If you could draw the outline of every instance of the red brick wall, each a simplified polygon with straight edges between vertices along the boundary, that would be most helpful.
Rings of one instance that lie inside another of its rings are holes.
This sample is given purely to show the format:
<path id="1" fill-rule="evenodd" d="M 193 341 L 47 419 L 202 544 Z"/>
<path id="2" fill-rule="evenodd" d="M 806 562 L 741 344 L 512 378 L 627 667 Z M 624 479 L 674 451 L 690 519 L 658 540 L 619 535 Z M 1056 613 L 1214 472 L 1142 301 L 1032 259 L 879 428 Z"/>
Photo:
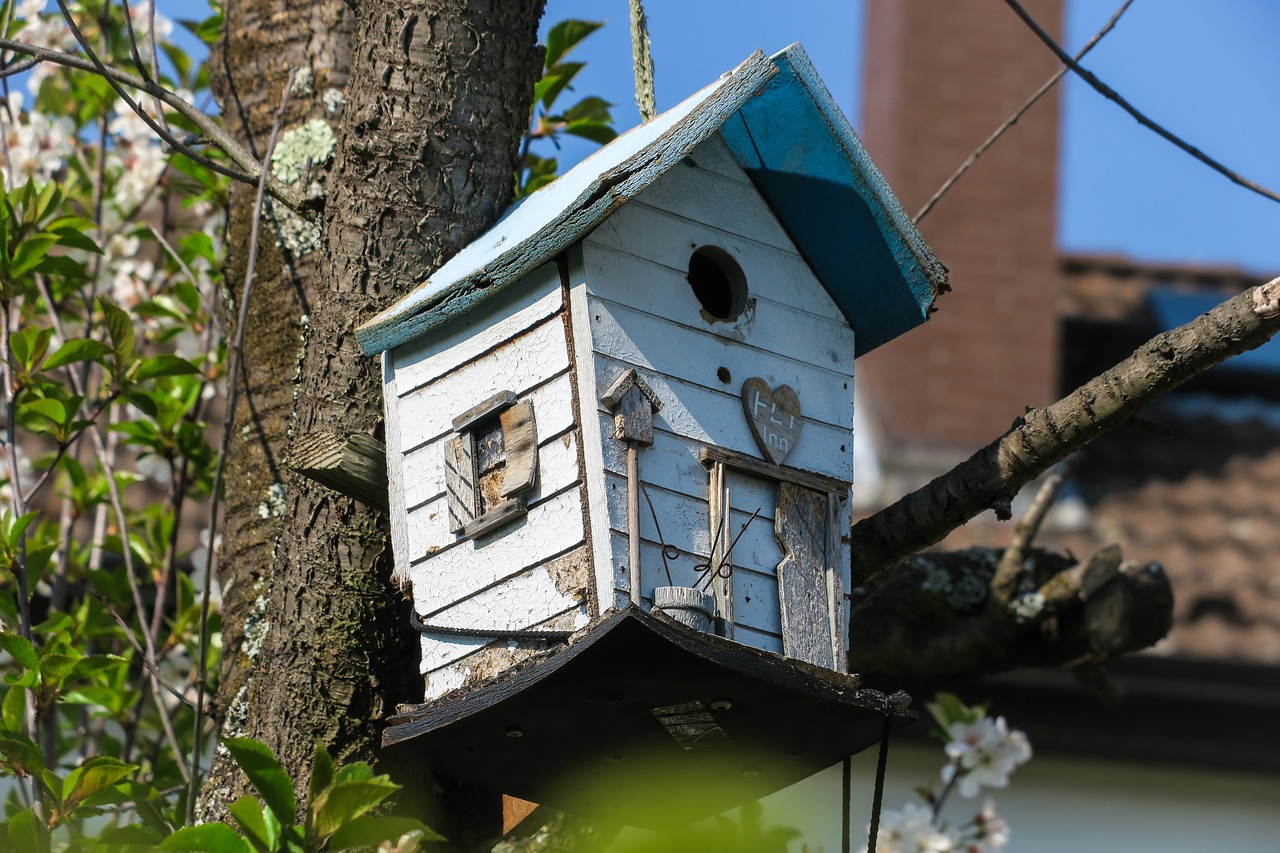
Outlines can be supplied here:
<path id="1" fill-rule="evenodd" d="M 1059 99 L 1052 93 L 1044 98 L 971 169 L 920 225 L 923 235 L 951 273 L 953 292 L 941 298 L 931 321 L 858 361 L 858 373 L 867 403 L 890 446 L 973 449 L 999 436 L 1026 407 L 1052 401 L 1056 388 L 1058 341 L 1055 308 L 1058 280 L 1055 228 Z M 960 163 L 1057 68 L 1055 60 L 1004 4 L 994 0 L 866 0 L 866 56 L 862 139 L 910 215 L 914 214 Z M 1062 0 L 1033 0 L 1025 6 L 1055 37 L 1061 33 Z"/>

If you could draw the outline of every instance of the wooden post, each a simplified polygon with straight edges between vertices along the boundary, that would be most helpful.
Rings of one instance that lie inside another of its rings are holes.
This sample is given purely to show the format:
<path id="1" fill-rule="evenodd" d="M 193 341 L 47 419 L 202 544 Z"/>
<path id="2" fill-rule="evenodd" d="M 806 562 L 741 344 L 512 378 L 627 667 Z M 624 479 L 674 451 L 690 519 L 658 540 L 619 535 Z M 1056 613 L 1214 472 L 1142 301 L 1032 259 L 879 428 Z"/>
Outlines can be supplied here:
<path id="1" fill-rule="evenodd" d="M 641 602 L 640 586 L 641 582 L 640 557 L 641 550 L 639 494 L 640 484 L 638 469 L 638 451 L 636 442 L 628 441 L 627 447 L 628 507 L 628 550 L 630 585 L 630 597 L 633 605 L 639 606 Z"/>
<path id="2" fill-rule="evenodd" d="M 602 397 L 602 401 L 615 417 L 615 439 L 626 443 L 627 453 L 628 505 L 628 565 L 631 603 L 636 606 L 641 605 L 641 592 L 640 481 L 638 469 L 638 446 L 652 446 L 654 440 L 652 417 L 662 406 L 661 401 L 632 367 L 621 374 Z"/>

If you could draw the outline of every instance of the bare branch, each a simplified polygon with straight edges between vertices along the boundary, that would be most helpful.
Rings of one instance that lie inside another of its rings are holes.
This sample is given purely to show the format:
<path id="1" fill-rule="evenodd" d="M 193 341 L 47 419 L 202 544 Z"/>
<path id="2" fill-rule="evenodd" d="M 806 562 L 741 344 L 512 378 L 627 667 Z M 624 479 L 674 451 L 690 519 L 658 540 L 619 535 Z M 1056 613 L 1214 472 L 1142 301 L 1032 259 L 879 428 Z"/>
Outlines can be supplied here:
<path id="1" fill-rule="evenodd" d="M 1009 501 L 1025 484 L 1101 435 L 1130 421 L 1144 406 L 1229 357 L 1261 346 L 1280 330 L 1280 282 L 1280 278 L 1237 295 L 1185 325 L 1152 338 L 1124 360 L 1049 407 L 1029 410 L 1002 436 L 947 473 L 881 511 L 857 523 L 852 529 L 853 577 L 862 584 L 911 555 L 938 542 L 964 522 L 999 503 Z"/>
<path id="2" fill-rule="evenodd" d="M 1180 149 L 1236 184 L 1272 201 L 1280 202 L 1280 195 L 1245 178 L 1204 153 L 1141 113 L 1113 89 L 1105 84 L 1091 72 L 1081 66 L 1057 44 L 1016 0 L 1004 0 L 1050 50 L 1054 52 L 1065 65 L 1106 98 L 1114 102 L 1140 123 Z"/>
<path id="3" fill-rule="evenodd" d="M 1045 480 L 1026 512 L 1016 525 L 1013 537 L 996 568 L 992 589 L 997 598 L 1006 602 L 1011 598 L 1017 576 L 1025 559 L 1026 554 L 1048 515 L 1069 475 L 1075 466 L 1072 460 L 1064 463 Z"/>
<path id="4" fill-rule="evenodd" d="M 913 223 L 918 224 L 933 208 L 937 203 L 995 142 L 1006 132 L 1066 74 L 1069 69 L 1064 64 L 1039 89 L 987 138 L 941 186 L 913 218 Z M 1111 18 L 1074 57 L 1078 61 L 1088 54 L 1099 41 L 1109 33 L 1134 0 L 1126 0 Z"/>
<path id="5" fill-rule="evenodd" d="M 175 139 L 166 139 L 167 143 L 191 159 L 219 173 L 248 184 L 256 184 L 262 171 L 261 164 L 219 124 L 192 104 L 156 83 L 150 83 L 128 73 L 63 52 L 0 37 L 0 50 L 8 50 L 67 67 L 94 73 L 104 77 L 122 97 L 129 100 L 119 86 L 128 86 L 155 97 L 195 124 L 213 145 L 225 152 L 242 171 L 230 168 L 204 157 Z M 300 215 L 313 220 L 319 215 L 298 191 L 268 174 L 267 187 L 272 196 Z M 139 113 L 152 129 L 156 130 L 154 120 L 144 113 Z"/>

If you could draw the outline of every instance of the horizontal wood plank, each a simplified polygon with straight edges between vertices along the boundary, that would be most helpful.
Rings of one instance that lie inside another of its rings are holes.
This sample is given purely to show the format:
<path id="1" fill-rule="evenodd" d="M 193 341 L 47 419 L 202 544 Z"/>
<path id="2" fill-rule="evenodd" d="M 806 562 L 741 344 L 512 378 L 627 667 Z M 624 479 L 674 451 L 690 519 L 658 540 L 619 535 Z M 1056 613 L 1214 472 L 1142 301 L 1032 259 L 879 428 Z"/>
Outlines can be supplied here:
<path id="1" fill-rule="evenodd" d="M 638 200 L 694 221 L 711 223 L 786 251 L 797 252 L 795 245 L 753 185 L 724 180 L 721 176 L 704 170 L 685 168 L 670 171 L 639 195 Z"/>
<path id="2" fill-rule="evenodd" d="M 434 335 L 430 335 L 393 349 L 391 360 L 400 394 L 407 394 L 483 354 L 558 313 L 564 307 L 559 275 L 555 263 L 550 263 L 532 273 L 526 284 L 512 288 L 501 296 L 449 324 Z"/>
<path id="3" fill-rule="evenodd" d="M 746 625 L 760 631 L 778 633 L 780 624 L 778 589 L 775 577 L 743 569 L 735 573 L 734 594 L 735 598 L 734 611 L 738 624 Z M 657 543 L 645 539 L 642 543 L 642 583 L 646 606 L 651 606 L 653 586 L 668 584 L 662 561 L 661 550 Z M 682 553 L 680 557 L 669 560 L 672 581 L 679 586 L 701 586 L 693 569 L 694 563 L 706 562 L 706 555 Z M 614 532 L 611 536 L 611 545 L 617 565 L 625 566 L 627 558 L 627 540 L 624 534 Z"/>
<path id="4" fill-rule="evenodd" d="M 709 137 L 695 148 L 690 157 L 696 165 L 694 168 L 702 169 L 741 184 L 751 185 L 751 181 L 737 161 L 720 135 L 716 133 Z"/>
<path id="5" fill-rule="evenodd" d="M 720 462 L 731 470 L 762 479 L 789 483 L 816 491 L 844 496 L 850 493 L 851 483 L 824 475 L 785 465 L 776 465 L 753 456 L 719 446 L 705 446 L 699 452 L 699 459 L 708 465 Z"/>
<path id="6" fill-rule="evenodd" d="M 756 449 L 739 396 L 717 391 L 664 375 L 645 368 L 640 368 L 646 380 L 664 402 L 663 410 L 655 416 L 655 427 L 692 440 L 749 453 Z M 786 460 L 789 465 L 851 482 L 853 465 L 852 427 L 839 427 L 807 419 L 798 443 Z M 597 382 L 605 380 L 632 365 L 606 356 L 596 358 Z"/>
<path id="7" fill-rule="evenodd" d="M 726 385 L 717 375 L 718 368 L 724 366 L 734 375 L 728 386 L 736 392 L 745 378 L 755 375 L 769 378 L 772 384 L 791 384 L 799 390 L 809 386 L 852 399 L 853 353 L 851 332 L 845 324 L 795 310 L 787 306 L 757 301 L 734 323 L 708 324 L 683 274 L 621 253 L 589 246 L 584 252 L 592 282 L 604 282 L 604 286 L 592 286 L 590 309 L 593 344 L 598 351 L 620 354 L 607 348 L 609 335 L 625 334 L 632 350 L 643 353 L 651 360 L 636 359 L 637 363 L 714 388 Z M 815 417 L 833 423 L 847 423 L 852 416 L 842 405 L 836 418 Z"/>
<path id="8" fill-rule="evenodd" d="M 406 434 L 401 443 L 403 447 L 410 448 L 452 429 L 453 418 L 501 391 L 510 391 L 519 396 L 568 369 L 569 359 L 564 327 L 559 318 L 553 318 L 506 343 L 503 347 L 461 367 L 429 385 L 419 388 L 400 398 L 399 406 L 402 429 Z"/>
<path id="9" fill-rule="evenodd" d="M 531 509 L 547 498 L 581 481 L 576 443 L 571 433 L 551 440 L 539 448 L 539 462 L 540 476 L 526 503 Z M 447 529 L 448 499 L 446 494 L 437 493 L 430 501 L 410 509 L 408 513 L 409 561 L 416 561 L 429 554 L 455 546 L 458 536 Z"/>
<path id="10" fill-rule="evenodd" d="M 403 456 L 401 486 L 404 492 L 405 505 L 411 510 L 444 493 L 443 445 L 453 433 L 446 432 L 427 443 L 413 448 Z M 554 437 L 563 438 L 574 424 L 572 387 L 570 375 L 565 373 L 525 396 L 533 405 L 543 445 Z"/>
<path id="11" fill-rule="evenodd" d="M 487 537 L 465 541 L 411 566 L 408 573 L 412 580 L 416 604 L 424 612 L 433 612 L 509 576 L 517 574 L 524 566 L 542 561 L 585 542 L 582 512 L 581 489 L 574 488 L 529 509 L 526 518 Z"/>
<path id="12" fill-rule="evenodd" d="M 750 294 L 812 315 L 834 319 L 842 315 L 827 291 L 817 282 L 804 259 L 799 255 L 756 242 L 705 223 L 684 219 L 638 201 L 626 206 L 589 235 L 583 243 L 588 246 L 605 248 L 643 258 L 672 270 L 687 274 L 690 258 L 695 249 L 707 246 L 719 247 L 734 257 L 744 272 Z M 630 237 L 636 233 L 646 233 L 647 239 L 642 245 Z"/>

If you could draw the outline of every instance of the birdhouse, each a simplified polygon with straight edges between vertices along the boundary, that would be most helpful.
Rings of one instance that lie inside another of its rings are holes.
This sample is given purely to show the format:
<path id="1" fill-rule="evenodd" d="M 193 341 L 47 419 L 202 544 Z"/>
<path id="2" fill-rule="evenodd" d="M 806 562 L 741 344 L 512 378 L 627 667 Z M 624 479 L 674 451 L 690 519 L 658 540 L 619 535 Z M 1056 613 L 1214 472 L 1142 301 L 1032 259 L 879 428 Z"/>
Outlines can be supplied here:
<path id="1" fill-rule="evenodd" d="M 846 670 L 855 357 L 922 323 L 946 278 L 797 45 L 771 58 L 759 53 L 673 109 L 625 134 L 522 203 L 402 300 L 361 328 L 358 340 L 383 363 L 390 509 L 396 576 L 411 594 L 421 639 L 426 704 L 401 710 L 384 741 L 420 748 L 441 771 L 554 805 L 560 785 L 573 773 L 612 780 L 586 797 L 627 822 L 646 822 L 628 810 L 625 779 L 633 762 L 669 756 L 672 814 L 706 813 L 789 784 L 875 742 L 893 708 Z M 750 783 L 727 794 L 725 773 Z"/>

